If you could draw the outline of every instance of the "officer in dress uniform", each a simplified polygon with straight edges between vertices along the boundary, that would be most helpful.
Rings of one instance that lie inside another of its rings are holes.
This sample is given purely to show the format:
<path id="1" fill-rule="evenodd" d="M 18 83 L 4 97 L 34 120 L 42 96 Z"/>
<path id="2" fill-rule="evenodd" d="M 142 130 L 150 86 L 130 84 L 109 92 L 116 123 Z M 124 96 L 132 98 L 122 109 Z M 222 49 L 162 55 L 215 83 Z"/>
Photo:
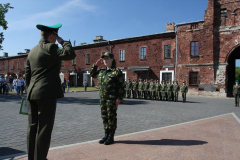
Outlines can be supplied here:
<path id="1" fill-rule="evenodd" d="M 181 85 L 181 90 L 183 101 L 184 102 L 186 102 L 186 95 L 188 91 L 188 86 L 187 86 L 185 81 L 184 80 L 182 87 Z"/>
<path id="2" fill-rule="evenodd" d="M 100 99 L 101 111 L 102 118 L 105 132 L 105 136 L 98 142 L 101 144 L 109 145 L 114 143 L 114 137 L 115 131 L 117 127 L 117 109 L 118 105 L 123 99 L 125 91 L 124 90 L 124 80 L 122 72 L 119 68 L 116 67 L 116 64 L 113 53 L 106 52 L 101 56 L 103 57 L 99 59 L 97 61 L 91 68 L 90 71 L 90 75 L 98 80 L 99 88 Z M 106 67 L 99 70 L 97 70 L 98 66 L 100 66 L 102 61 L 102 58 L 103 58 L 103 62 Z"/>
<path id="3" fill-rule="evenodd" d="M 233 87 L 233 94 L 235 98 L 235 106 L 238 107 L 239 107 L 239 100 L 240 90 L 239 81 L 237 80 L 234 82 L 236 83 Z"/>
<path id="4" fill-rule="evenodd" d="M 41 38 L 38 45 L 33 48 L 28 55 L 26 65 L 25 75 L 26 79 L 27 97 L 30 103 L 28 115 L 28 133 L 27 140 L 28 160 L 45 160 L 47 156 L 50 145 L 52 129 L 53 129 L 54 122 L 56 110 L 57 99 L 64 97 L 62 90 L 60 77 L 59 76 L 61 65 L 61 60 L 70 60 L 75 59 L 76 55 L 74 51 L 70 42 L 64 40 L 58 36 L 58 31 L 62 24 L 57 24 L 53 26 L 47 26 L 38 24 L 36 27 L 41 31 Z M 55 42 L 57 41 L 61 44 L 63 48 L 59 49 Z"/>

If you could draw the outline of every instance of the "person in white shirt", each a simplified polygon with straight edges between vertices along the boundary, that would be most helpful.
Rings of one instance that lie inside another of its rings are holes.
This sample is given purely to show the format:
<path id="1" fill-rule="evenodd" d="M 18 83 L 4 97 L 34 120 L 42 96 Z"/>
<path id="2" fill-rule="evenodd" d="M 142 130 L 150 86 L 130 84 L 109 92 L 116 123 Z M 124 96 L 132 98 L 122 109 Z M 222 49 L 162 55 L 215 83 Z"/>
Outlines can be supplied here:
<path id="1" fill-rule="evenodd" d="M 17 79 L 14 79 L 13 83 L 14 85 L 14 92 L 17 93 Z"/>

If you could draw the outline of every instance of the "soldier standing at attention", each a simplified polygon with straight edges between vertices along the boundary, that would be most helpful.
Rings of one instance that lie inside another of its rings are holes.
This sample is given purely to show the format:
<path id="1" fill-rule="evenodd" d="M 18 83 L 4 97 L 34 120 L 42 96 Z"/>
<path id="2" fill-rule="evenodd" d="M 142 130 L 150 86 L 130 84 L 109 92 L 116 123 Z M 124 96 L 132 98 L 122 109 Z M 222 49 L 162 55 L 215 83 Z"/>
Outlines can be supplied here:
<path id="1" fill-rule="evenodd" d="M 159 100 L 160 98 L 160 83 L 159 85 L 158 80 L 156 80 L 155 87 L 155 94 L 156 100 Z"/>
<path id="2" fill-rule="evenodd" d="M 124 90 L 124 80 L 122 72 L 119 68 L 116 67 L 116 63 L 114 57 L 115 56 L 111 53 L 107 52 L 102 55 L 102 57 L 91 67 L 90 71 L 90 75 L 98 80 L 99 88 L 100 99 L 101 113 L 105 132 L 105 136 L 98 142 L 101 144 L 109 145 L 114 143 L 114 137 L 115 131 L 117 127 L 117 109 L 118 105 L 123 99 L 125 91 Z M 100 66 L 102 61 L 103 58 L 104 65 L 107 67 L 97 70 L 98 66 Z"/>
<path id="3" fill-rule="evenodd" d="M 137 92 L 136 84 L 137 84 L 135 79 L 133 79 L 132 86 L 132 98 L 135 99 L 136 97 L 136 90 Z"/>
<path id="4" fill-rule="evenodd" d="M 155 96 L 154 94 L 155 90 L 155 84 L 153 82 L 153 78 L 152 80 L 151 78 L 149 87 L 150 93 L 150 99 L 154 100 Z"/>
<path id="5" fill-rule="evenodd" d="M 146 80 L 145 89 L 145 91 L 146 99 L 150 98 L 150 94 L 149 89 L 150 83 L 148 81 L 150 80 Z"/>
<path id="6" fill-rule="evenodd" d="M 138 88 L 139 91 L 138 98 L 141 99 L 143 98 L 143 84 L 142 79 L 139 79 L 140 83 L 139 81 Z"/>
<path id="7" fill-rule="evenodd" d="M 166 95 L 167 87 L 164 80 L 163 79 L 161 86 L 161 92 L 162 100 L 165 101 L 166 99 Z"/>
<path id="8" fill-rule="evenodd" d="M 172 97 L 172 93 L 173 87 L 170 80 L 169 81 L 167 87 L 167 88 L 168 101 L 171 101 Z"/>
<path id="9" fill-rule="evenodd" d="M 45 160 L 47 156 L 50 145 L 52 129 L 53 129 L 54 122 L 56 110 L 57 99 L 64 97 L 62 90 L 60 77 L 59 76 L 61 65 L 61 60 L 70 60 L 75 59 L 76 55 L 69 41 L 65 41 L 60 37 L 58 35 L 58 30 L 63 24 L 57 24 L 53 26 L 47 26 L 38 24 L 36 27 L 41 31 L 41 38 L 38 45 L 33 48 L 28 55 L 26 65 L 25 75 L 26 79 L 27 97 L 30 103 L 28 114 L 28 133 L 27 140 L 28 160 Z M 63 48 L 59 49 L 55 42 L 57 41 L 61 44 Z"/>
<path id="10" fill-rule="evenodd" d="M 171 100 L 174 101 L 174 96 L 173 91 L 174 93 L 173 89 L 175 84 L 173 80 L 172 85 L 172 94 L 171 92 L 172 97 Z"/>
<path id="11" fill-rule="evenodd" d="M 124 99 L 126 97 L 127 91 L 127 87 L 126 89 L 127 85 L 127 81 L 124 81 L 124 85 L 123 83 L 125 93 L 124 94 Z"/>
<path id="12" fill-rule="evenodd" d="M 235 106 L 238 106 L 239 108 L 239 100 L 240 90 L 239 81 L 237 80 L 234 82 L 236 83 L 233 87 L 233 94 L 235 98 Z"/>
<path id="13" fill-rule="evenodd" d="M 188 86 L 187 86 L 185 81 L 184 80 L 182 87 L 181 85 L 181 90 L 182 94 L 183 102 L 186 102 L 186 95 L 188 91 Z"/>
<path id="14" fill-rule="evenodd" d="M 130 80 L 130 78 L 128 78 L 128 80 L 126 84 L 127 98 L 130 98 L 131 97 L 131 93 L 132 83 Z"/>
<path id="15" fill-rule="evenodd" d="M 175 85 L 173 87 L 174 101 L 177 102 L 178 100 L 178 93 L 180 89 L 179 84 L 178 86 L 178 81 L 175 81 Z"/>
<path id="16" fill-rule="evenodd" d="M 145 89 L 146 83 L 146 79 L 144 79 L 143 86 L 143 96 L 145 100 L 146 98 Z"/>

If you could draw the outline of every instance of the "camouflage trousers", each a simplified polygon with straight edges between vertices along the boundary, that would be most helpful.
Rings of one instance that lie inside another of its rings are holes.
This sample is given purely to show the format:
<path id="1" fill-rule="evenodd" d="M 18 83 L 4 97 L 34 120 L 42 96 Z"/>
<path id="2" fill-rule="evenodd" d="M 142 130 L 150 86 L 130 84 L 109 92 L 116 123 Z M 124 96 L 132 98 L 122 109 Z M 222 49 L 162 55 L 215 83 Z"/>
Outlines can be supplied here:
<path id="1" fill-rule="evenodd" d="M 186 101 L 186 92 L 182 92 L 182 95 L 183 101 Z"/>
<path id="2" fill-rule="evenodd" d="M 167 92 L 163 91 L 161 93 L 162 100 L 165 101 L 166 99 L 166 93 Z"/>
<path id="3" fill-rule="evenodd" d="M 144 95 L 144 99 L 147 99 L 149 97 L 148 92 L 149 91 L 143 91 Z"/>
<path id="4" fill-rule="evenodd" d="M 155 96 L 158 101 L 160 98 L 160 92 L 158 91 L 156 91 L 156 95 Z"/>
<path id="5" fill-rule="evenodd" d="M 137 98 L 138 94 L 137 90 L 132 90 L 133 92 L 133 98 Z"/>
<path id="6" fill-rule="evenodd" d="M 174 101 L 176 101 L 177 103 L 178 99 L 178 92 L 173 92 L 174 96 Z"/>
<path id="7" fill-rule="evenodd" d="M 138 98 L 143 98 L 143 91 L 141 90 L 139 90 L 138 94 Z"/>
<path id="8" fill-rule="evenodd" d="M 127 98 L 131 98 L 131 90 L 127 90 Z"/>
<path id="9" fill-rule="evenodd" d="M 105 132 L 111 132 L 115 133 L 116 127 L 117 129 L 117 114 L 116 103 L 116 99 L 110 99 L 100 98 L 100 102 L 102 118 Z"/>
<path id="10" fill-rule="evenodd" d="M 172 91 L 168 91 L 167 93 L 168 97 L 168 101 L 171 101 L 172 99 Z"/>
<path id="11" fill-rule="evenodd" d="M 155 91 L 150 91 L 150 99 L 155 99 Z"/>

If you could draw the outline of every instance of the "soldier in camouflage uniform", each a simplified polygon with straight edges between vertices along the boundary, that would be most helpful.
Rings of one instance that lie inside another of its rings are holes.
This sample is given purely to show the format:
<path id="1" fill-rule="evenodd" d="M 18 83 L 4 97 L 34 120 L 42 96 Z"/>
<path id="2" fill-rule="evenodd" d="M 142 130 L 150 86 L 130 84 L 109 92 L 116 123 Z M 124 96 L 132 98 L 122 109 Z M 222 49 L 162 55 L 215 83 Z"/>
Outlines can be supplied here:
<path id="1" fill-rule="evenodd" d="M 174 101 L 174 97 L 173 90 L 175 84 L 173 80 L 172 85 L 172 94 L 171 92 L 172 97 L 171 100 Z"/>
<path id="2" fill-rule="evenodd" d="M 152 80 L 151 78 L 149 87 L 150 93 L 150 99 L 154 100 L 155 98 L 155 83 L 153 82 L 153 78 Z"/>
<path id="3" fill-rule="evenodd" d="M 186 95 L 188 91 L 188 86 L 187 86 L 185 81 L 184 80 L 182 87 L 181 85 L 181 89 L 180 89 L 182 93 L 183 102 L 187 101 L 186 100 Z"/>
<path id="4" fill-rule="evenodd" d="M 171 101 L 172 97 L 172 93 L 173 87 L 171 83 L 171 82 L 170 80 L 167 86 L 167 89 L 168 101 Z"/>
<path id="5" fill-rule="evenodd" d="M 90 71 L 90 75 L 98 80 L 100 99 L 101 110 L 103 123 L 104 124 L 105 136 L 98 142 L 101 144 L 109 145 L 114 143 L 114 137 L 115 131 L 117 127 L 117 109 L 118 105 L 123 99 L 125 91 L 124 90 L 124 80 L 122 72 L 119 68 L 116 67 L 116 63 L 114 59 L 113 60 L 114 55 L 112 53 L 106 52 L 96 63 L 92 66 Z M 99 70 L 97 70 L 98 66 L 101 65 L 102 58 L 103 58 L 103 62 L 106 67 Z"/>
<path id="6" fill-rule="evenodd" d="M 143 98 L 143 84 L 142 79 L 139 79 L 138 90 L 139 91 L 138 98 L 141 99 Z"/>
<path id="7" fill-rule="evenodd" d="M 161 86 L 161 91 L 160 89 L 161 93 L 162 99 L 164 102 L 166 99 L 166 97 L 167 85 L 166 85 L 164 80 L 163 79 Z"/>
<path id="8" fill-rule="evenodd" d="M 149 82 L 148 84 L 147 79 L 145 79 L 144 82 L 144 98 L 147 99 L 148 99 L 149 95 L 148 92 L 149 86 Z"/>
<path id="9" fill-rule="evenodd" d="M 137 79 L 133 79 L 132 87 L 133 86 L 132 88 L 134 89 L 132 89 L 133 93 L 133 98 L 136 99 L 138 95 L 138 84 Z"/>
<path id="10" fill-rule="evenodd" d="M 126 97 L 127 91 L 126 86 L 127 82 L 125 80 L 123 85 L 125 93 L 124 94 L 124 99 Z"/>
<path id="11" fill-rule="evenodd" d="M 180 89 L 180 86 L 178 85 L 178 81 L 175 81 L 175 85 L 173 87 L 174 101 L 177 102 L 178 100 L 178 93 Z"/>
<path id="12" fill-rule="evenodd" d="M 155 94 L 156 100 L 159 100 L 160 98 L 160 83 L 159 85 L 158 80 L 156 80 L 155 87 Z"/>
<path id="13" fill-rule="evenodd" d="M 132 82 L 131 83 L 130 78 L 128 78 L 128 82 L 126 83 L 127 97 L 127 98 L 131 98 Z"/>

